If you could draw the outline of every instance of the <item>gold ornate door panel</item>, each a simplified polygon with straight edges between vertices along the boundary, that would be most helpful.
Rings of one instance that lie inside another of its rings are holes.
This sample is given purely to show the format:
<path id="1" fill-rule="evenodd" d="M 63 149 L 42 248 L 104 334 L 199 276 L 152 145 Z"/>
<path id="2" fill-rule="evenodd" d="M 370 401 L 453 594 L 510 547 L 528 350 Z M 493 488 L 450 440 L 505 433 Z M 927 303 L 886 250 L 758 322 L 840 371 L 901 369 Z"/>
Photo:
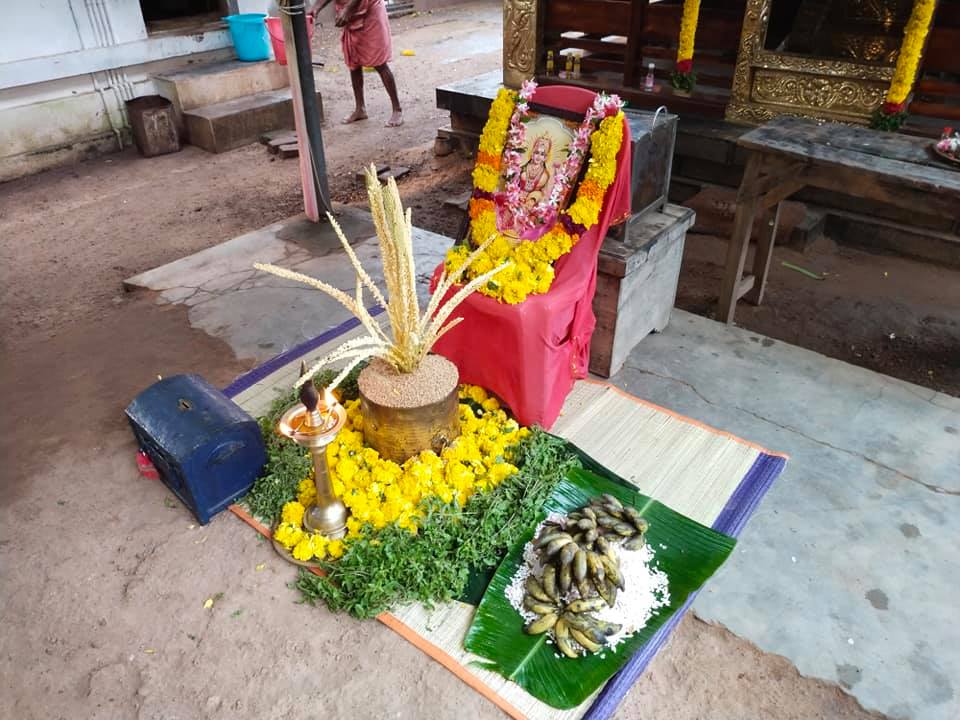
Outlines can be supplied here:
<path id="1" fill-rule="evenodd" d="M 778 115 L 793 115 L 855 123 L 867 123 L 871 115 L 882 103 L 894 69 L 888 62 L 890 55 L 881 52 L 871 58 L 882 62 L 860 62 L 770 50 L 765 47 L 773 0 L 748 0 L 730 100 L 725 114 L 728 120 L 762 123 Z"/>

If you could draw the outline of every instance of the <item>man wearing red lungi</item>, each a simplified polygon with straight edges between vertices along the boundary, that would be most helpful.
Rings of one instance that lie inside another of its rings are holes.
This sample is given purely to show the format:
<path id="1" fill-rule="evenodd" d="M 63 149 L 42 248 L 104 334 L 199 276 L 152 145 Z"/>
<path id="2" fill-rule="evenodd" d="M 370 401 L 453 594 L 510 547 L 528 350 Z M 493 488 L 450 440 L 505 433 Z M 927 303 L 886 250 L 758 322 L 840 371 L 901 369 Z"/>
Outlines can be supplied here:
<path id="1" fill-rule="evenodd" d="M 397 92 L 395 79 L 388 63 L 392 55 L 392 39 L 384 0 L 335 0 L 335 25 L 342 28 L 341 46 L 346 64 L 350 71 L 356 109 L 341 122 L 350 123 L 367 119 L 364 95 L 363 67 L 372 67 L 376 69 L 390 98 L 392 106 L 392 115 L 386 123 L 387 128 L 403 124 L 402 112 Z M 333 0 L 317 0 L 310 12 L 315 15 Z"/>

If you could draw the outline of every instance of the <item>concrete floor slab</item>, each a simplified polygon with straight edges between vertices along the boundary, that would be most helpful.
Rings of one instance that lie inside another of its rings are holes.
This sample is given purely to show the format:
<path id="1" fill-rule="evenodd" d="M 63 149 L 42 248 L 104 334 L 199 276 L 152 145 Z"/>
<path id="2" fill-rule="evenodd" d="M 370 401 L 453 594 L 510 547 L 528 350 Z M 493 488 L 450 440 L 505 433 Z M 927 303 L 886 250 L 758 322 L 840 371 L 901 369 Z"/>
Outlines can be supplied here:
<path id="1" fill-rule="evenodd" d="M 960 400 L 687 313 L 674 311 L 669 327 L 639 344 L 612 382 L 641 397 L 792 456 L 791 461 L 747 527 L 735 553 L 697 600 L 695 610 L 701 618 L 724 625 L 764 650 L 786 656 L 804 674 L 841 684 L 865 706 L 898 718 L 950 720 L 960 716 L 960 627 L 954 621 L 960 561 L 955 548 L 960 528 Z M 314 275 L 348 291 L 354 289 L 354 275 L 330 228 L 298 220 L 275 224 L 127 281 L 159 292 L 159 302 L 187 304 L 191 324 L 229 343 L 239 357 L 263 360 L 344 321 L 349 313 L 318 291 L 252 271 L 252 262 L 262 259 Z M 366 214 L 352 209 L 342 216 L 364 266 L 379 282 L 380 270 Z M 419 229 L 414 236 L 423 297 L 427 278 L 451 241 Z"/>
<path id="2" fill-rule="evenodd" d="M 186 304 L 191 325 L 227 342 L 239 358 L 264 360 L 336 326 L 352 316 L 345 308 L 317 289 L 255 270 L 254 262 L 271 263 L 318 278 L 354 296 L 355 275 L 330 224 L 315 224 L 303 218 L 293 218 L 259 229 L 124 281 L 128 289 L 143 288 L 155 291 L 161 304 Z M 382 270 L 370 214 L 350 207 L 339 208 L 339 223 L 366 271 L 382 288 Z M 436 233 L 414 228 L 415 263 L 419 273 L 419 295 L 424 304 L 428 298 L 429 276 L 453 241 Z M 367 292 L 368 307 L 375 304 Z"/>
<path id="3" fill-rule="evenodd" d="M 701 618 L 722 624 L 762 648 L 789 658 L 802 674 L 838 682 L 867 707 L 899 719 L 952 720 L 960 716 L 960 628 L 955 621 L 960 560 L 955 549 L 960 527 L 960 400 L 677 310 L 664 334 L 650 336 L 637 346 L 613 382 L 632 393 L 792 456 L 791 461 L 745 530 L 737 550 L 697 600 L 694 609 Z"/>

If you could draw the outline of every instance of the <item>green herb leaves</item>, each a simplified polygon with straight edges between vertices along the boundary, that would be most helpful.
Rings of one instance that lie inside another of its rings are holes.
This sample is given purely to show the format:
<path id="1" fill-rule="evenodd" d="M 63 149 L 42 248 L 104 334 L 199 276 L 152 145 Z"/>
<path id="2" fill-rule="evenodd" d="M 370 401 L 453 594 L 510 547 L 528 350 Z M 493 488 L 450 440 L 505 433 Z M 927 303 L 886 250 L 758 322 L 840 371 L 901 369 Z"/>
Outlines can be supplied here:
<path id="1" fill-rule="evenodd" d="M 414 602 L 429 604 L 448 601 L 461 596 L 467 587 L 471 571 L 480 571 L 496 566 L 508 549 L 535 526 L 547 498 L 568 469 L 580 466 L 580 461 L 560 439 L 535 429 L 520 447 L 519 471 L 492 490 L 474 495 L 463 508 L 432 498 L 423 501 L 424 516 L 416 535 L 392 525 L 351 542 L 344 556 L 335 562 L 325 564 L 326 576 L 321 577 L 302 571 L 295 585 L 308 603 L 324 600 L 333 611 L 345 611 L 359 618 L 373 617 L 398 605 Z"/>

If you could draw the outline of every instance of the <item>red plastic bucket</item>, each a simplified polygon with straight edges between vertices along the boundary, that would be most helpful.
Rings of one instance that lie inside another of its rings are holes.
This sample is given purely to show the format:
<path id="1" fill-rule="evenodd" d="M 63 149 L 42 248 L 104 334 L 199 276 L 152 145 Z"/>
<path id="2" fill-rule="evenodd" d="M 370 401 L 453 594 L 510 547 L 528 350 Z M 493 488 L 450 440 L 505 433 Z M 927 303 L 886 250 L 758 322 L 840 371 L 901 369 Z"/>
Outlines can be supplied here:
<path id="1" fill-rule="evenodd" d="M 285 51 L 285 44 L 281 19 L 276 17 L 267 17 L 265 20 L 268 33 L 269 34 L 275 57 L 277 63 L 281 65 L 286 65 L 287 61 Z M 313 16 L 307 15 L 308 27 L 308 37 L 312 39 L 314 31 L 314 20 Z"/>

